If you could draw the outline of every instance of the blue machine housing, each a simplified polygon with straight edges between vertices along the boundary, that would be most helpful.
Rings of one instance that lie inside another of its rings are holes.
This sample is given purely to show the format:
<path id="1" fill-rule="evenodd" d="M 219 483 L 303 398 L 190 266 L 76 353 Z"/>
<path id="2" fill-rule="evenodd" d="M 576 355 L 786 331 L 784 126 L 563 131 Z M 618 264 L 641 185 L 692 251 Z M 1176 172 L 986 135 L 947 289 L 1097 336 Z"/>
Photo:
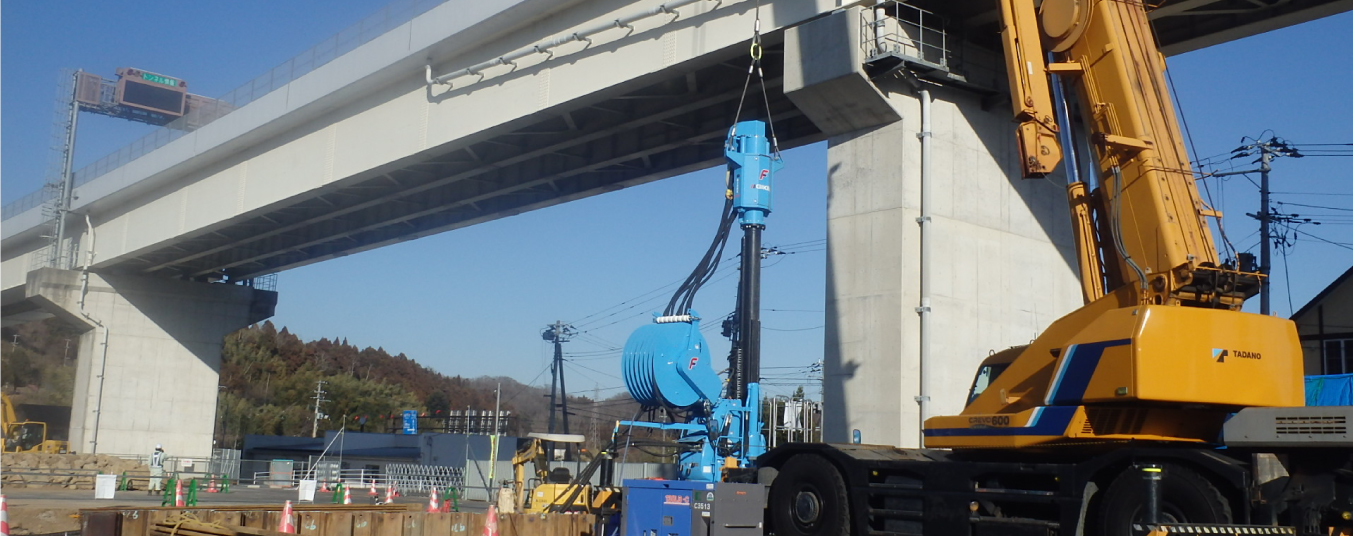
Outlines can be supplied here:
<path id="1" fill-rule="evenodd" d="M 783 167 L 783 162 L 777 153 L 773 153 L 770 141 L 766 135 L 766 124 L 761 121 L 743 121 L 735 124 L 729 132 L 725 147 L 725 155 L 732 185 L 734 207 L 738 210 L 741 225 L 764 225 L 765 216 L 771 212 L 773 199 L 771 186 L 774 173 Z"/>
<path id="2" fill-rule="evenodd" d="M 645 406 L 658 406 L 687 411 L 685 423 L 656 423 L 641 421 L 622 421 L 624 425 L 678 431 L 682 436 L 677 440 L 684 447 L 678 455 L 678 474 L 682 480 L 709 482 L 720 480 L 725 457 L 733 457 L 743 468 L 767 449 L 761 432 L 759 384 L 748 384 L 748 404 L 737 399 L 721 398 L 723 383 L 710 365 L 708 345 L 699 330 L 699 317 L 693 313 L 679 317 L 655 317 L 655 323 L 644 326 L 632 333 L 625 345 L 622 361 L 623 376 L 630 395 Z"/>
<path id="3" fill-rule="evenodd" d="M 708 344 L 699 330 L 699 320 L 693 311 L 688 321 L 677 321 L 648 324 L 632 333 L 625 344 L 622 360 L 622 368 L 625 385 L 635 400 L 646 406 L 668 406 L 677 409 L 689 409 L 719 396 L 723 383 L 711 367 Z"/>

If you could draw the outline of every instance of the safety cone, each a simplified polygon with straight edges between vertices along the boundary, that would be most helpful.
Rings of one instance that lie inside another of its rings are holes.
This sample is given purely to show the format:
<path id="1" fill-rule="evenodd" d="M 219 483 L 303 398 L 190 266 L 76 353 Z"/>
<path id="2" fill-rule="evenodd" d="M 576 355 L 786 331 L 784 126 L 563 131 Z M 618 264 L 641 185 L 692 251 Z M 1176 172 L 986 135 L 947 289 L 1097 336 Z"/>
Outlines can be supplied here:
<path id="1" fill-rule="evenodd" d="M 174 501 L 174 507 L 185 507 L 185 498 L 183 493 L 182 480 L 175 480 Z"/>
<path id="2" fill-rule="evenodd" d="M 370 490 L 367 496 L 374 497 L 378 497 L 379 493 L 378 493 L 376 485 L 376 481 L 374 479 L 371 481 Z"/>
<path id="3" fill-rule="evenodd" d="M 216 476 L 213 474 L 210 479 L 208 488 L 206 493 L 218 493 L 218 490 L 216 482 Z"/>
<path id="4" fill-rule="evenodd" d="M 319 490 L 320 492 L 324 492 L 326 493 L 330 491 L 327 485 L 327 481 L 321 481 L 320 489 Z"/>
<path id="5" fill-rule="evenodd" d="M 343 500 L 342 504 L 347 505 L 353 504 L 352 503 L 350 488 L 344 486 Z"/>
<path id="6" fill-rule="evenodd" d="M 296 533 L 296 528 L 293 519 L 293 511 L 291 501 L 287 499 L 281 514 L 277 531 L 279 532 L 292 534 Z"/>
<path id="7" fill-rule="evenodd" d="M 4 495 L 0 495 L 0 536 L 9 536 L 10 532 L 8 520 L 8 508 L 6 499 Z"/>
<path id="8" fill-rule="evenodd" d="M 394 497 L 398 498 L 402 495 L 399 490 L 397 484 L 395 484 L 394 487 Z"/>
<path id="9" fill-rule="evenodd" d="M 426 511 L 428 513 L 436 513 L 439 511 L 439 507 L 438 494 L 435 488 L 434 488 L 429 496 L 429 500 Z"/>
<path id="10" fill-rule="evenodd" d="M 389 504 L 394 504 L 394 488 L 392 484 L 388 484 L 387 486 L 384 503 Z"/>
<path id="11" fill-rule="evenodd" d="M 499 536 L 496 505 L 490 504 L 485 520 L 483 532 L 483 536 Z"/>

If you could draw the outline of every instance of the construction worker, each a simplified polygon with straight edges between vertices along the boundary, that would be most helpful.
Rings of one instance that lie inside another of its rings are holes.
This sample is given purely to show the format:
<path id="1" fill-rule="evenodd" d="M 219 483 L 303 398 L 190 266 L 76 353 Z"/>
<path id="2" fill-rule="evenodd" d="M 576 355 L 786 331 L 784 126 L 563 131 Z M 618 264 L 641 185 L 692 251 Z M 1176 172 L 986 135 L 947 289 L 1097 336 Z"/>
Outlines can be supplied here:
<path id="1" fill-rule="evenodd" d="M 157 444 L 154 451 L 150 457 L 150 471 L 149 488 L 148 493 L 152 495 L 163 491 L 162 482 L 162 478 L 164 474 L 164 469 L 165 453 L 161 445 Z"/>

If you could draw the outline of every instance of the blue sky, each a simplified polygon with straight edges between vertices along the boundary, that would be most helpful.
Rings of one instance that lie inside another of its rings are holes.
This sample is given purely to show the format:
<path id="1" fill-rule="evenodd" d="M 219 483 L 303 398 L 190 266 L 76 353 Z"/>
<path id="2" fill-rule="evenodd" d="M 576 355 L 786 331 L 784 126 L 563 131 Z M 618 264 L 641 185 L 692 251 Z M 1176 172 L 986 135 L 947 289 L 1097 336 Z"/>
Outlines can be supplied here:
<path id="1" fill-rule="evenodd" d="M 280 301 L 274 321 L 306 338 L 345 337 L 352 343 L 403 353 L 442 372 L 467 376 L 502 375 L 539 383 L 550 352 L 538 331 L 555 320 L 575 321 L 585 333 L 569 344 L 569 391 L 610 395 L 620 391 L 618 346 L 666 300 L 702 254 L 712 236 L 721 204 L 723 171 L 709 170 L 285 272 L 279 278 Z M 184 79 L 192 92 L 217 97 L 385 6 L 374 0 L 188 2 L 158 0 L 136 2 L 137 9 L 109 9 L 106 2 L 6 2 L 0 15 L 0 185 L 6 204 L 40 187 L 46 166 L 56 77 L 60 68 L 81 68 L 109 77 L 117 67 L 132 66 Z M 1353 143 L 1353 115 L 1346 104 L 1353 76 L 1345 61 L 1353 55 L 1353 14 L 1345 14 L 1171 58 L 1172 74 L 1198 157 L 1230 152 L 1245 136 L 1258 137 L 1269 131 L 1297 143 Z M 764 243 L 793 253 L 767 259 L 763 294 L 764 362 L 774 392 L 787 393 L 808 377 L 807 366 L 821 357 L 823 329 L 826 146 L 819 144 L 788 152 L 786 170 L 778 175 L 776 211 L 769 219 Z M 1281 255 L 1275 255 L 1274 309 L 1281 315 L 1299 307 L 1353 263 L 1353 174 L 1346 170 L 1351 158 L 1312 157 L 1276 161 L 1271 181 L 1282 211 L 1317 218 L 1324 225 L 1300 227 L 1287 256 L 1288 276 Z M 1257 188 L 1240 176 L 1208 182 L 1217 207 L 1225 212 L 1227 235 L 1242 252 L 1257 244 L 1256 223 L 1244 215 L 1258 206 Z M 76 167 L 93 161 L 151 131 L 152 127 L 86 114 L 81 117 Z M 722 278 L 702 291 L 696 307 L 712 324 L 732 309 L 735 275 L 729 262 Z M 728 349 L 714 326 L 709 332 L 716 357 Z"/>

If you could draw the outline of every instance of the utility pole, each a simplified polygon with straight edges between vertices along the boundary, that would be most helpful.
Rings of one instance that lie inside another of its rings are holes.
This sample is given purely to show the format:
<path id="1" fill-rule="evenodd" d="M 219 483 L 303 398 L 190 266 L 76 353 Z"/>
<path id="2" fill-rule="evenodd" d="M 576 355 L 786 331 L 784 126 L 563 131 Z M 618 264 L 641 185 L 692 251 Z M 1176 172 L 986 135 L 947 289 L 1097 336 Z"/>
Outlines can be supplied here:
<path id="1" fill-rule="evenodd" d="M 65 142 L 63 149 L 61 174 L 55 209 L 56 230 L 50 253 L 52 259 L 51 266 L 60 269 L 69 269 L 66 259 L 68 249 L 63 243 L 66 236 L 66 218 L 71 206 L 74 177 L 72 170 L 73 157 L 79 114 L 81 106 L 76 97 L 79 86 L 80 69 L 71 74 L 71 92 L 69 97 L 68 118 L 66 123 Z"/>
<path id="2" fill-rule="evenodd" d="M 498 382 L 495 391 L 495 406 L 491 439 L 489 481 L 490 488 L 496 483 L 496 464 L 498 456 L 499 440 L 499 421 L 501 397 L 501 382 Z"/>
<path id="3" fill-rule="evenodd" d="M 1260 185 L 1261 205 L 1258 217 L 1260 224 L 1260 238 L 1261 242 L 1260 271 L 1264 276 L 1261 281 L 1260 302 L 1260 314 L 1267 316 L 1270 312 L 1271 247 L 1270 240 L 1270 221 L 1269 174 L 1271 167 L 1272 154 L 1268 143 L 1261 143 L 1257 145 L 1261 153 L 1260 160 L 1261 181 Z"/>
<path id="4" fill-rule="evenodd" d="M 1271 315 L 1270 281 L 1271 277 L 1271 247 L 1272 239 L 1271 224 L 1274 219 L 1270 203 L 1270 175 L 1272 159 L 1279 156 L 1304 157 L 1298 150 L 1276 137 L 1271 137 L 1266 141 L 1256 140 L 1250 144 L 1242 146 L 1232 151 L 1232 159 L 1253 156 L 1252 150 L 1257 150 L 1259 158 L 1253 162 L 1260 164 L 1259 169 L 1213 173 L 1209 176 L 1220 177 L 1258 172 L 1261 176 L 1260 187 L 1260 206 L 1258 212 L 1247 215 L 1258 220 L 1260 224 L 1260 249 L 1259 272 L 1262 276 L 1260 283 L 1260 314 Z"/>
<path id="5" fill-rule="evenodd" d="M 560 321 L 548 326 L 542 334 L 542 339 L 553 342 L 554 350 L 553 362 L 551 366 L 552 380 L 550 399 L 551 410 L 548 425 L 548 433 L 556 433 L 556 408 L 562 409 L 562 423 L 563 433 L 569 433 L 566 387 L 564 378 L 562 350 L 562 343 L 568 342 L 575 333 L 573 327 Z"/>
<path id="6" fill-rule="evenodd" d="M 557 320 L 554 324 L 547 326 L 542 334 L 542 339 L 553 342 L 554 352 L 554 358 L 551 366 L 552 382 L 550 395 L 550 415 L 548 423 L 548 433 L 556 433 L 556 410 L 562 414 L 562 430 L 566 435 L 570 429 L 568 419 L 567 394 L 564 378 L 562 344 L 569 341 L 576 332 L 572 326 Z M 553 452 L 553 443 L 549 442 L 546 447 L 552 457 Z"/>
<path id="7" fill-rule="evenodd" d="M 315 395 L 313 398 L 315 400 L 314 413 L 314 418 L 312 428 L 312 438 L 317 437 L 318 427 L 318 421 L 324 416 L 320 411 L 320 404 L 327 401 L 324 397 L 323 385 L 327 382 L 322 380 L 318 380 Z"/>

